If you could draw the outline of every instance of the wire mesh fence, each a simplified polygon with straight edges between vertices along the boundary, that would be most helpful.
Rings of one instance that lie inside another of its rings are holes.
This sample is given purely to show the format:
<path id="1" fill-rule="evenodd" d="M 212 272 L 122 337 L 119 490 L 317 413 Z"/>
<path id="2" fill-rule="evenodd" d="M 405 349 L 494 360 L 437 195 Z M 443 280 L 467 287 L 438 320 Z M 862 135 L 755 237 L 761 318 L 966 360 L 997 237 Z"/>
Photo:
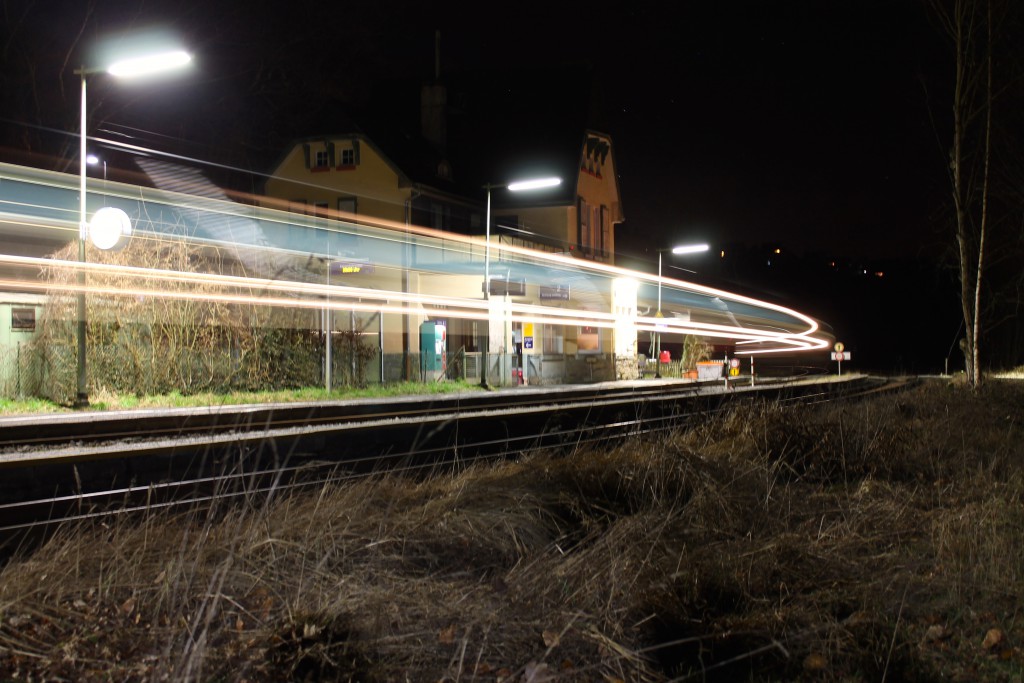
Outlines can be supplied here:
<path id="1" fill-rule="evenodd" d="M 12 346 L 0 347 L 0 397 L 7 399 L 22 399 L 39 395 L 42 379 L 42 366 L 39 356 L 32 344 L 16 343 Z"/>

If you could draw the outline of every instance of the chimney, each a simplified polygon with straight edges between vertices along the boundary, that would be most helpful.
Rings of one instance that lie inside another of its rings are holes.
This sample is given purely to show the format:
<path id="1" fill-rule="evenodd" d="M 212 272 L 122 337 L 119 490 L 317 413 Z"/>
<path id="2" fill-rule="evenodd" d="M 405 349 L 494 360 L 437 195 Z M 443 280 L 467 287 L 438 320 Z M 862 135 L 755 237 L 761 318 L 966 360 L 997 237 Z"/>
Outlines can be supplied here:
<path id="1" fill-rule="evenodd" d="M 446 88 L 440 83 L 440 30 L 435 35 L 434 79 L 432 83 L 423 86 L 421 90 L 421 132 L 424 138 L 432 144 L 439 153 L 444 154 L 446 150 L 446 111 L 447 97 Z"/>

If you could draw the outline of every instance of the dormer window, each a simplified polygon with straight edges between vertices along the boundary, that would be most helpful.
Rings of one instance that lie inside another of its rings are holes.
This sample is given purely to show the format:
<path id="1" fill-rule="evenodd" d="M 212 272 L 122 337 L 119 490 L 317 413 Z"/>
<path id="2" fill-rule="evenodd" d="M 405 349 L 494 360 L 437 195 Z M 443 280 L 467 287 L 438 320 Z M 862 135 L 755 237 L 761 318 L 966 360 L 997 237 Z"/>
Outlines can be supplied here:
<path id="1" fill-rule="evenodd" d="M 334 165 L 335 153 L 335 144 L 329 140 L 322 143 L 305 143 L 302 145 L 304 157 L 306 165 L 311 171 L 318 172 L 328 171 Z"/>
<path id="2" fill-rule="evenodd" d="M 360 155 L 359 140 L 354 139 L 341 142 L 337 148 L 337 163 L 336 170 L 343 171 L 351 171 L 356 169 L 360 162 Z"/>

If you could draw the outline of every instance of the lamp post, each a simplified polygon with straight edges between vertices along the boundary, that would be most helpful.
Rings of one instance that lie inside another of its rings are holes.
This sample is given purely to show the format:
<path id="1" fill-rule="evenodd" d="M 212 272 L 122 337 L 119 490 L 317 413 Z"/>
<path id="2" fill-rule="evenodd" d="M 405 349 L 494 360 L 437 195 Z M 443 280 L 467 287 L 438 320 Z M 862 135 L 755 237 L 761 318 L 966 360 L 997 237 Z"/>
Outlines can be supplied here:
<path id="1" fill-rule="evenodd" d="M 490 236 L 491 214 L 491 190 L 496 189 L 507 189 L 513 192 L 528 191 L 554 187 L 561 184 L 561 177 L 545 177 L 541 178 L 518 181 L 506 184 L 487 184 L 483 187 L 486 191 L 485 246 L 484 277 L 483 289 L 484 300 L 490 302 L 490 275 Z M 488 302 L 487 318 L 481 351 L 481 357 L 482 365 L 480 386 L 486 389 L 490 388 L 487 381 L 487 362 L 488 348 L 490 341 L 489 329 L 490 323 L 490 310 Z"/>
<path id="2" fill-rule="evenodd" d="M 325 391 L 329 394 L 332 389 L 332 374 L 333 366 L 332 347 L 333 325 L 333 311 L 330 305 L 330 278 L 333 261 L 329 256 L 327 263 L 327 271 L 326 282 L 327 286 L 326 301 L 326 306 L 324 312 L 325 344 L 325 362 L 324 369 Z"/>
<path id="3" fill-rule="evenodd" d="M 86 185 L 88 157 L 87 146 L 87 76 L 103 72 L 122 78 L 133 78 L 181 67 L 192 61 L 190 54 L 179 50 L 120 60 L 105 68 L 88 68 L 83 66 L 73 72 L 80 76 L 81 84 L 80 123 L 80 171 L 79 188 L 80 192 L 78 250 L 78 261 L 85 265 L 85 244 L 88 234 L 88 227 L 86 203 Z M 78 270 L 77 321 L 77 389 L 74 407 L 85 407 L 89 405 L 86 377 L 86 304 L 84 288 L 86 283 L 84 267 Z"/>
<path id="4" fill-rule="evenodd" d="M 663 316 L 661 309 L 662 271 L 662 254 L 665 252 L 670 252 L 676 255 L 698 253 L 708 251 L 710 245 L 704 244 L 695 244 L 691 245 L 681 245 L 668 248 L 658 249 L 658 277 L 657 300 L 657 309 L 655 317 L 660 320 Z M 656 371 L 655 378 L 660 380 L 661 359 L 660 355 L 661 349 L 660 343 L 661 339 L 661 335 L 660 331 L 656 331 L 656 344 L 655 348 L 656 364 Z"/>

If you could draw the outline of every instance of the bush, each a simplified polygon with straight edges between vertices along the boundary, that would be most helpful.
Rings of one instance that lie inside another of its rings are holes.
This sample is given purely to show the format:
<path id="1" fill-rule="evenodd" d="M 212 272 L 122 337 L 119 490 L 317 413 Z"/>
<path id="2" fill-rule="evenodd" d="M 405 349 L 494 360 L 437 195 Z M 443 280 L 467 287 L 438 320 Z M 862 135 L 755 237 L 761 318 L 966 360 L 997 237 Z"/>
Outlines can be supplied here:
<path id="1" fill-rule="evenodd" d="M 178 278 L 144 282 L 132 273 L 114 272 L 88 275 L 88 284 L 103 291 L 87 295 L 87 372 L 91 391 L 150 394 L 277 390 L 313 386 L 322 382 L 324 347 L 318 310 L 301 307 L 272 307 L 224 298 L 224 294 L 238 291 L 208 282 Z M 57 267 L 44 270 L 43 276 L 52 284 L 33 350 L 39 357 L 43 372 L 38 392 L 56 402 L 69 403 L 74 399 L 77 383 L 77 296 L 63 288 L 74 275 Z M 122 252 L 88 251 L 89 262 L 148 268 L 158 272 L 230 274 L 239 268 L 214 248 L 193 246 L 181 240 L 134 239 Z M 335 366 L 342 368 L 335 385 L 364 386 L 369 362 L 377 353 L 358 333 L 344 332 L 334 334 Z M 75 260 L 76 245 L 70 245 L 54 257 Z"/>

